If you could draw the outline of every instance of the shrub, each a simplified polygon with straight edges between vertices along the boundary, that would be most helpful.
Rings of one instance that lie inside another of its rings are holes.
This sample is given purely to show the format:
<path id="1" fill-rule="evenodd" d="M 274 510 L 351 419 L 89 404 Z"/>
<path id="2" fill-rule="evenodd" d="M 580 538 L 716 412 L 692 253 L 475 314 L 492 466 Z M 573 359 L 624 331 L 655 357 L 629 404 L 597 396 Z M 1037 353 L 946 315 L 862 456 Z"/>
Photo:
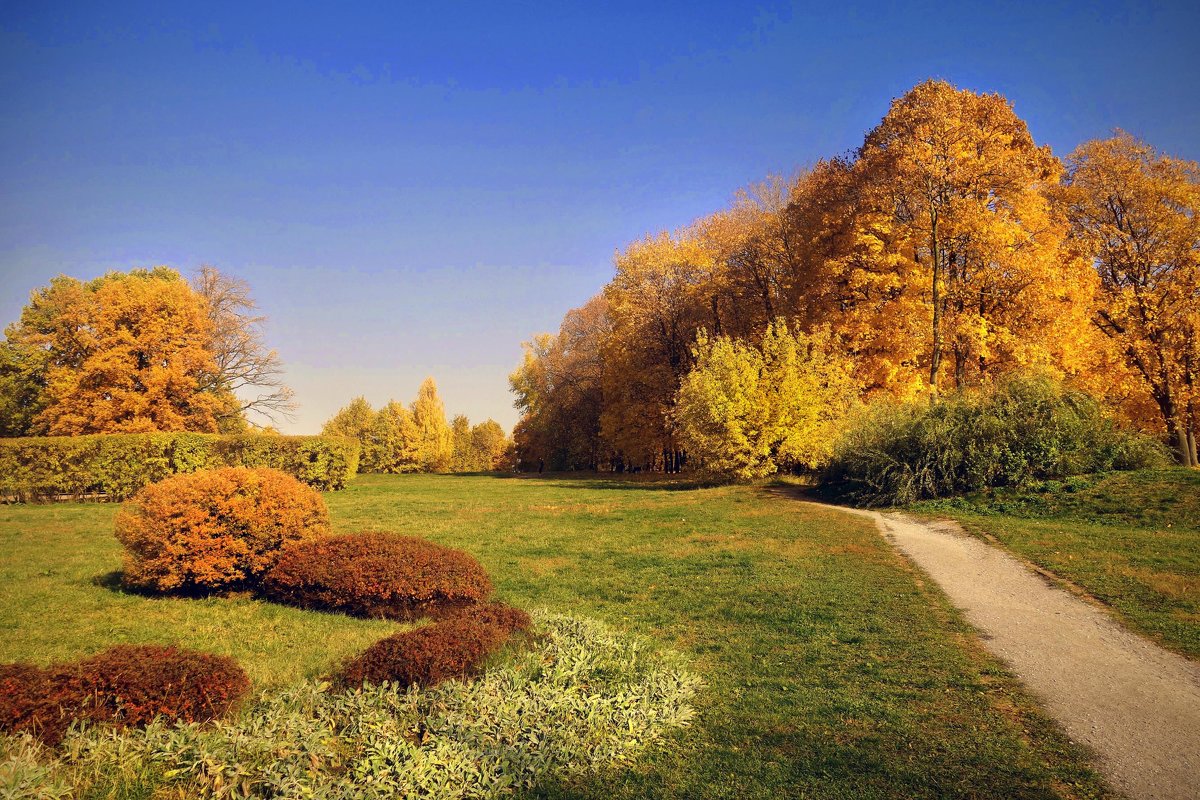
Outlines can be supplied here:
<path id="1" fill-rule="evenodd" d="M 143 726 L 160 715 L 170 720 L 205 722 L 225 713 L 250 687 L 244 671 L 230 658 L 154 645 L 118 645 L 82 661 L 42 668 L 27 664 L 0 665 L 0 725 L 7 733 L 29 732 L 49 744 L 56 744 L 74 721 L 108 722 L 121 726 Z"/>
<path id="2" fill-rule="evenodd" d="M 165 433 L 0 439 L 0 494 L 9 500 L 32 501 L 63 496 L 78 498 L 98 496 L 113 500 L 123 500 L 143 487 L 176 474 L 226 466 L 271 467 L 287 473 L 320 490 L 341 489 L 358 468 L 358 443 L 351 439 L 329 436 L 286 436 L 255 434 L 225 436 L 179 432 Z"/>
<path id="3" fill-rule="evenodd" d="M 347 663 L 338 677 L 341 683 L 350 686 L 391 682 L 405 687 L 414 685 L 431 686 L 453 678 L 461 678 L 475 673 L 487 658 L 499 650 L 515 632 L 529 628 L 530 620 L 525 612 L 498 603 L 466 610 L 436 622 L 384 638 Z"/>
<path id="4" fill-rule="evenodd" d="M 162 592 L 198 592 L 235 588 L 251 584 L 273 564 L 284 544 L 329 533 L 329 514 L 319 493 L 280 471 L 263 468 L 252 469 L 237 467 L 177 475 L 144 488 L 118 512 L 115 521 L 116 536 L 126 548 L 124 582 L 133 587 Z"/>
<path id="5" fill-rule="evenodd" d="M 65 785 L 76 788 L 69 796 L 110 796 L 111 789 L 144 777 L 135 796 L 317 798 L 377 797 L 401 794 L 439 800 L 507 798 L 615 768 L 627 768 L 647 747 L 678 747 L 667 735 L 695 717 L 691 703 L 701 683 L 673 654 L 660 652 L 635 638 L 592 621 L 539 613 L 535 616 L 539 634 L 529 650 L 514 654 L 511 663 L 497 664 L 475 680 L 401 691 L 390 685 L 338 693 L 315 681 L 265 694 L 241 714 L 202 726 L 153 724 L 144 729 L 70 731 L 59 754 L 39 752 L 22 738 L 0 736 L 0 760 L 15 766 L 34 797 Z"/>
<path id="6" fill-rule="evenodd" d="M 305 608 L 339 611 L 360 616 L 410 620 L 432 614 L 442 614 L 480 602 L 492 592 L 492 585 L 485 571 L 472 556 L 461 550 L 446 547 L 418 538 L 375 532 L 321 538 L 289 544 L 263 580 L 263 590 L 268 599 Z"/>
<path id="7" fill-rule="evenodd" d="M 943 497 L 998 486 L 1027 486 L 1035 482 L 1112 469 L 1134 469 L 1164 464 L 1167 458 L 1162 446 L 1147 436 L 1120 429 L 1093 398 L 1041 375 L 1007 378 L 989 390 L 956 395 L 934 405 L 918 404 L 899 405 L 878 404 L 860 417 L 838 444 L 828 477 L 865 501 L 881 504 L 904 504 L 925 498 Z"/>

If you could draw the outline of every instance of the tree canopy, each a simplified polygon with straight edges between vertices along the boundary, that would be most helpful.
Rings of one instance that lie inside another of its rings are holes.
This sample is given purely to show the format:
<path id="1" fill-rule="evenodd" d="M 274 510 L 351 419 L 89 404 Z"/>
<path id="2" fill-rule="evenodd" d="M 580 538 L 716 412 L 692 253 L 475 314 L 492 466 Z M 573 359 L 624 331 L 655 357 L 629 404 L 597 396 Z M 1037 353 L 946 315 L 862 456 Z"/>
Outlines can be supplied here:
<path id="1" fill-rule="evenodd" d="M 937 400 L 940 395 L 985 386 L 1013 372 L 1038 372 L 1094 393 L 1128 424 L 1168 435 L 1181 463 L 1196 464 L 1200 293 L 1200 174 L 1195 163 L 1168 158 L 1127 134 L 1083 145 L 1064 163 L 1034 139 L 1007 99 L 930 79 L 898 98 L 853 154 L 820 162 L 791 177 L 772 176 L 737 193 L 730 205 L 677 230 L 646 234 L 616 254 L 614 276 L 598 297 L 567 315 L 559 332 L 534 337 L 510 382 L 523 415 L 514 432 L 521 463 L 559 468 L 670 469 L 703 453 L 743 476 L 819 462 L 821 457 L 789 459 L 764 420 L 770 409 L 751 397 L 772 383 L 770 355 L 782 328 L 808 351 L 816 340 L 844 366 L 855 396 Z M 734 450 L 718 455 L 718 428 Z"/>

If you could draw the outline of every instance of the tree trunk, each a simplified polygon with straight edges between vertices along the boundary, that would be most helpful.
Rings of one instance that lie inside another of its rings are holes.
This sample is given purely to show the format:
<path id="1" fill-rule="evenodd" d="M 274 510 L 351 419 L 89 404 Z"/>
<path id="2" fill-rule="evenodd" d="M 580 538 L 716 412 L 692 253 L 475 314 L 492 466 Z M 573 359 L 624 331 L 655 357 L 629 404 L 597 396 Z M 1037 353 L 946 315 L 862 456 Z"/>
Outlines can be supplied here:
<path id="1" fill-rule="evenodd" d="M 1197 440 L 1195 431 L 1189 430 L 1187 433 L 1187 440 L 1190 462 L 1189 466 L 1194 467 L 1200 467 L 1200 458 L 1198 458 Z"/>
<path id="2" fill-rule="evenodd" d="M 941 316 L 940 255 L 938 240 L 938 222 L 937 211 L 931 207 L 930 214 L 931 229 L 930 238 L 930 252 L 932 272 L 932 331 L 933 343 L 930 367 L 929 387 L 931 403 L 936 403 L 938 395 L 938 376 L 940 371 L 942 352 Z"/>

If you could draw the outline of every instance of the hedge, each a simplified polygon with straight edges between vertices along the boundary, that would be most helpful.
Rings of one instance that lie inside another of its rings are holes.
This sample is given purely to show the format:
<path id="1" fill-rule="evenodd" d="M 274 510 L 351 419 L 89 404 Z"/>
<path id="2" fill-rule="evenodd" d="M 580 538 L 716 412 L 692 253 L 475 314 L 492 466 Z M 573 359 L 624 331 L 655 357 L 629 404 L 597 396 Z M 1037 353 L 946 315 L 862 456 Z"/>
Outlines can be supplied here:
<path id="1" fill-rule="evenodd" d="M 228 466 L 268 467 L 280 470 L 319 490 L 340 490 L 357 471 L 360 444 L 354 439 L 328 436 L 287 436 L 262 434 L 222 435 L 179 432 L 175 433 L 124 434 L 0 439 L 0 496 L 9 501 L 29 502 L 66 496 L 77 499 L 96 497 L 122 501 L 144 486 L 175 474 Z"/>

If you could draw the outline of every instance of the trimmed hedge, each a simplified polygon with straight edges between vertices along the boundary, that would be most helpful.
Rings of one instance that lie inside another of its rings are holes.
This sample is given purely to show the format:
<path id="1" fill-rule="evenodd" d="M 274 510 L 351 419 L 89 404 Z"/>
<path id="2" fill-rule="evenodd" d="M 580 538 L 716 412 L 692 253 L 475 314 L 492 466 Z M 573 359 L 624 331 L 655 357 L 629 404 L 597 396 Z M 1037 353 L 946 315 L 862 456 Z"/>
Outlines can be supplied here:
<path id="1" fill-rule="evenodd" d="M 125 434 L 0 439 L 0 497 L 25 502 L 67 496 L 77 499 L 99 495 L 111 500 L 123 500 L 144 486 L 176 474 L 227 466 L 266 467 L 280 470 L 320 490 L 340 490 L 357 471 L 360 445 L 352 438 L 327 436 L 285 436 L 261 434 L 225 435 L 179 432 L 173 433 Z"/>
<path id="2" fill-rule="evenodd" d="M 465 610 L 431 624 L 384 638 L 345 664 L 338 677 L 339 683 L 352 688 L 366 683 L 379 684 L 385 681 L 403 686 L 432 686 L 449 679 L 466 677 L 477 672 L 489 656 L 500 650 L 515 632 L 528 630 L 531 619 L 526 612 L 497 603 Z"/>
<path id="3" fill-rule="evenodd" d="M 29 732 L 51 746 L 57 743 L 74 721 L 110 722 L 118 726 L 144 726 L 160 715 L 172 721 L 205 722 L 224 714 L 249 688 L 249 680 L 239 664 L 227 657 L 156 645 L 117 645 L 82 661 L 41 668 L 26 663 L 0 665 L 0 728 L 9 733 Z"/>
<path id="4" fill-rule="evenodd" d="M 262 590 L 266 597 L 280 603 L 311 609 L 337 611 L 357 616 L 406 620 L 447 613 L 484 601 L 494 589 L 485 571 L 470 554 L 415 537 L 376 532 L 368 532 L 306 540 L 288 545 L 263 579 Z"/>
<path id="5" fill-rule="evenodd" d="M 250 586 L 275 562 L 284 546 L 308 538 L 327 535 L 330 530 L 329 513 L 320 493 L 281 471 L 265 468 L 228 467 L 173 476 L 144 488 L 119 510 L 114 521 L 115 535 L 125 548 L 124 582 L 129 586 L 159 592 L 205 592 Z"/>

